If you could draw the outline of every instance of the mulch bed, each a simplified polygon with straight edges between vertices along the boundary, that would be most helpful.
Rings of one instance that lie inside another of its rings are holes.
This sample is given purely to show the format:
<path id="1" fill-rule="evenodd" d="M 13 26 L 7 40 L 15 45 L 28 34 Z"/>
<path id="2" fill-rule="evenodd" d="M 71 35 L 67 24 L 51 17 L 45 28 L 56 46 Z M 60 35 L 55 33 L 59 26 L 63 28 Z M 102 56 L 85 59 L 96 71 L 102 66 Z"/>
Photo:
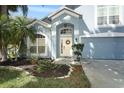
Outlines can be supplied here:
<path id="1" fill-rule="evenodd" d="M 49 71 L 49 69 L 43 72 L 40 72 L 36 71 L 36 68 L 38 64 L 32 64 L 34 65 L 30 67 L 30 65 L 32 65 L 31 61 L 26 59 L 19 59 L 16 61 L 8 60 L 5 62 L 0 62 L 0 66 L 11 66 L 24 67 L 22 68 L 29 72 L 34 76 L 42 77 L 46 78 L 47 77 L 59 77 L 67 75 L 70 69 L 70 67 L 66 65 L 63 65 L 59 66 L 59 63 L 58 65 L 59 67 L 51 70 L 51 68 Z M 49 59 L 50 60 L 46 59 L 47 60 L 50 62 L 52 61 Z M 43 59 L 38 59 L 41 60 Z"/>
<path id="2" fill-rule="evenodd" d="M 82 71 L 80 72 L 84 71 L 82 70 L 82 66 L 80 65 L 72 65 L 73 69 L 73 71 L 78 72 Z"/>
<path id="3" fill-rule="evenodd" d="M 18 66 L 27 65 L 31 65 L 31 62 L 29 60 L 25 59 L 19 59 L 16 61 L 12 60 L 14 61 L 10 60 L 8 60 L 4 62 L 0 62 L 0 66 Z"/>
<path id="4" fill-rule="evenodd" d="M 0 66 L 21 66 L 32 65 L 33 63 L 32 64 L 31 60 L 24 58 L 19 58 L 15 61 L 16 60 L 8 60 L 4 62 L 0 62 Z M 40 58 L 37 60 L 46 60 L 50 62 L 54 61 L 48 58 L 44 59 L 46 58 Z"/>
<path id="5" fill-rule="evenodd" d="M 59 77 L 67 75 L 70 69 L 70 67 L 66 65 L 64 65 L 56 69 L 49 70 L 42 72 L 38 72 L 35 70 L 36 66 L 33 67 L 35 68 L 28 68 L 24 70 L 26 70 L 32 74 L 34 76 L 42 77 L 46 78 L 51 77 Z"/>

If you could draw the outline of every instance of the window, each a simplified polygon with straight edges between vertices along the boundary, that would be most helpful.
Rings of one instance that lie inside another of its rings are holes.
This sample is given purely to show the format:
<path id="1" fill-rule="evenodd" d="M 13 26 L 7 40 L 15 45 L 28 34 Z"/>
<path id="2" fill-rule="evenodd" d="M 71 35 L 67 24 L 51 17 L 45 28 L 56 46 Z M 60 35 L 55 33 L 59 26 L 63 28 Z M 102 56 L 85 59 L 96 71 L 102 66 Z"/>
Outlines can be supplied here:
<path id="1" fill-rule="evenodd" d="M 63 35 L 72 35 L 72 29 L 73 29 L 71 24 L 65 23 L 64 23 L 60 29 L 60 34 Z"/>
<path id="2" fill-rule="evenodd" d="M 68 28 L 65 28 L 61 30 L 61 34 L 66 35 L 64 34 L 68 35 L 71 35 L 72 34 L 72 30 Z"/>
<path id="3" fill-rule="evenodd" d="M 30 52 L 33 53 L 37 53 L 37 46 L 36 48 L 37 43 L 35 42 L 33 43 L 31 43 L 30 46 Z M 37 40 L 36 39 L 36 41 L 37 41 Z"/>
<path id="4" fill-rule="evenodd" d="M 99 12 L 97 12 L 98 18 L 97 16 L 98 24 L 98 25 L 102 25 L 107 24 L 107 7 L 103 6 L 99 6 L 97 11 Z"/>
<path id="5" fill-rule="evenodd" d="M 42 36 L 38 38 L 38 53 L 45 53 L 45 36 L 41 35 Z"/>
<path id="6" fill-rule="evenodd" d="M 97 5 L 97 25 L 101 25 L 114 24 L 119 24 L 120 23 L 119 20 L 119 6 L 113 5 L 110 6 L 104 5 L 101 6 L 100 4 L 98 7 Z"/>
<path id="7" fill-rule="evenodd" d="M 110 7 L 109 8 L 109 24 L 119 24 L 119 6 L 112 6 Z"/>
<path id="8" fill-rule="evenodd" d="M 30 46 L 30 52 L 32 53 L 36 53 L 40 54 L 45 53 L 45 36 L 44 35 L 36 34 L 36 42 L 35 43 L 31 43 Z"/>

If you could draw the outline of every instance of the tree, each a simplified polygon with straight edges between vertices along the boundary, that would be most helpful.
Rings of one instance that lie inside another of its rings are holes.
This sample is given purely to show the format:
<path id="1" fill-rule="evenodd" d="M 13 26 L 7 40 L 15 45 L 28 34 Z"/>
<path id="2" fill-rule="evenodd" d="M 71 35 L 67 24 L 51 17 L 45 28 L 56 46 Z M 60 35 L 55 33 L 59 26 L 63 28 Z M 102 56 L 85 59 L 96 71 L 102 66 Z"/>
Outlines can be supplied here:
<path id="1" fill-rule="evenodd" d="M 28 37 L 33 43 L 35 41 L 35 37 L 36 29 L 35 28 L 31 26 L 27 26 L 30 22 L 27 18 L 23 17 L 18 17 L 15 19 L 14 20 L 12 28 L 13 29 L 12 32 L 14 34 L 10 35 L 12 36 L 11 39 L 11 43 L 16 46 L 18 46 L 18 54 L 16 55 L 19 55 L 21 57 L 25 56 L 25 52 L 27 51 L 27 47 L 26 42 Z"/>
<path id="2" fill-rule="evenodd" d="M 15 12 L 19 11 L 18 10 L 19 7 L 22 11 L 24 16 L 27 16 L 28 10 L 28 6 L 26 5 L 0 5 L 0 15 L 4 14 L 5 15 L 9 15 L 9 11 Z"/>
<path id="3" fill-rule="evenodd" d="M 2 61 L 6 61 L 7 57 L 7 53 L 6 50 L 7 52 L 7 47 L 10 41 L 9 36 L 10 38 L 10 35 L 11 31 L 10 33 L 11 29 L 10 26 L 11 28 L 10 21 L 12 20 L 8 19 L 9 18 L 5 15 L 1 15 L 3 16 L 0 16 L 0 50 L 2 58 Z"/>
<path id="4" fill-rule="evenodd" d="M 23 15 L 26 16 L 27 16 L 28 8 L 26 5 L 0 5 L 0 22 L 1 20 L 0 27 L 1 31 L 0 32 L 0 41 L 1 45 L 0 46 L 0 50 L 2 58 L 2 61 L 6 61 L 7 59 L 7 42 L 9 41 L 7 41 L 10 36 L 8 36 L 11 28 L 9 22 L 10 24 L 9 19 L 10 21 L 8 14 L 9 16 L 9 11 L 11 11 L 15 12 L 19 9 L 17 8 L 21 8 L 22 12 L 23 10 Z"/>

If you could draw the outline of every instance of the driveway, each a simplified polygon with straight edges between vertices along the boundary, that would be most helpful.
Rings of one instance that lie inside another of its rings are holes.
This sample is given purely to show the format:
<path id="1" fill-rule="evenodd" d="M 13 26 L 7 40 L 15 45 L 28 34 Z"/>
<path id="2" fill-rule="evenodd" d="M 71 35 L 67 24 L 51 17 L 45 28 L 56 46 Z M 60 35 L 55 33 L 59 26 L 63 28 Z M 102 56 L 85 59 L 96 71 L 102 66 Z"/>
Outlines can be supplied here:
<path id="1" fill-rule="evenodd" d="M 84 61 L 83 59 L 82 64 L 82 65 L 84 69 L 85 73 L 89 79 L 91 83 L 92 87 L 97 88 L 121 88 L 123 87 L 124 89 L 124 60 L 94 60 Z"/>

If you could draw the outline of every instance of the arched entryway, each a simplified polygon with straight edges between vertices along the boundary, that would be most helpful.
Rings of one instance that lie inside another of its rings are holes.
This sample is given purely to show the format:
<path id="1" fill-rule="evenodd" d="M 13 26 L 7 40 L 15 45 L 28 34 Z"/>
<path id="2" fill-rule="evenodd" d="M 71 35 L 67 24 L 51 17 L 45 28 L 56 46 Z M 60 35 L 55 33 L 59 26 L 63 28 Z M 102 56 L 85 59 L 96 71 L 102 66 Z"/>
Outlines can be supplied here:
<path id="1" fill-rule="evenodd" d="M 62 57 L 71 57 L 72 55 L 72 50 L 73 38 L 73 34 L 74 26 L 72 24 L 68 23 L 64 23 L 60 25 L 62 26 L 59 27 L 59 43 L 58 48 L 59 46 L 58 50 L 59 48 L 59 56 Z"/>

